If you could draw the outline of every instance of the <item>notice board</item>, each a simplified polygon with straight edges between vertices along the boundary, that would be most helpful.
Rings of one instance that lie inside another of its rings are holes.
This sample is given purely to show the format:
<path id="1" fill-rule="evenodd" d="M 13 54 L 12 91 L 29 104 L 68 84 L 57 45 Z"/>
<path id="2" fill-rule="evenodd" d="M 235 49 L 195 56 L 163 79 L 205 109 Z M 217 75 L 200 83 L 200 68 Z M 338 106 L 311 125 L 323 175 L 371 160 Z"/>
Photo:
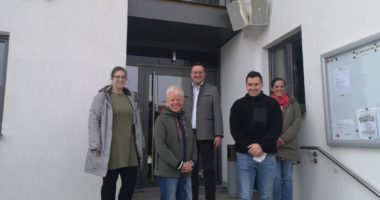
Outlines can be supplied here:
<path id="1" fill-rule="evenodd" d="M 326 53 L 321 56 L 322 64 L 324 94 L 325 116 L 326 124 L 327 144 L 333 146 L 362 147 L 371 147 L 380 148 L 380 33 L 376 34 Z"/>

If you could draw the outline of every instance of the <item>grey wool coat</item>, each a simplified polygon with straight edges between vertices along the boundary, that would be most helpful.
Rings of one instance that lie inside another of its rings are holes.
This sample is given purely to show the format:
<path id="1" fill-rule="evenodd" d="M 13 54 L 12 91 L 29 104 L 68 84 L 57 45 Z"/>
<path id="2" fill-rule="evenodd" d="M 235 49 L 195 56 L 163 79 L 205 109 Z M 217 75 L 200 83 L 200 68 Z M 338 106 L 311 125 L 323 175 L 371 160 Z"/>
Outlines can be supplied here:
<path id="1" fill-rule="evenodd" d="M 299 149 L 298 138 L 298 134 L 300 129 L 301 117 L 301 113 L 300 106 L 296 100 L 296 98 L 292 96 L 289 96 L 289 102 L 287 107 L 283 111 L 283 128 L 280 137 L 285 140 L 285 144 L 279 148 L 276 156 L 281 159 L 297 163 L 300 161 Z"/>
<path id="2" fill-rule="evenodd" d="M 217 136 L 223 137 L 223 126 L 221 109 L 221 105 L 220 96 L 216 87 L 207 83 L 203 83 L 200 88 L 197 103 L 196 123 L 197 135 L 197 140 L 213 140 Z M 184 109 L 186 117 L 190 120 L 192 119 L 193 101 L 193 92 L 192 85 L 187 86 L 189 87 L 184 87 L 184 97 L 185 95 Z"/>
<path id="3" fill-rule="evenodd" d="M 108 85 L 99 91 L 93 100 L 90 110 L 88 125 L 89 131 L 89 145 L 87 155 L 85 162 L 85 172 L 99 176 L 105 177 L 108 169 L 108 165 L 110 154 L 112 135 L 112 126 L 113 114 L 110 95 L 112 89 L 112 85 Z M 135 144 L 139 165 L 142 166 L 143 157 L 143 149 L 145 146 L 145 141 L 142 129 L 139 110 L 135 98 L 136 94 L 131 92 L 126 88 L 124 88 L 123 92 L 130 100 L 133 111 L 133 131 L 135 138 Z M 100 151 L 100 155 L 98 156 L 90 150 L 96 150 Z"/>

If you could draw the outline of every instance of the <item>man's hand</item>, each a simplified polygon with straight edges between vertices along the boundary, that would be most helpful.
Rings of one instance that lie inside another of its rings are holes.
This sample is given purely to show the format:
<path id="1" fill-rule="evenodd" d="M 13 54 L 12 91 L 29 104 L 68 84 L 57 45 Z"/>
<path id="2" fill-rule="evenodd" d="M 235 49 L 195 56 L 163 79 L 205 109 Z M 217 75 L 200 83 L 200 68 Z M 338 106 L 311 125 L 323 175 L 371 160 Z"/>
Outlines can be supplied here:
<path id="1" fill-rule="evenodd" d="M 214 140 L 214 148 L 216 149 L 220 147 L 222 142 L 222 137 L 220 136 L 216 136 Z"/>
<path id="2" fill-rule="evenodd" d="M 255 157 L 259 157 L 260 156 L 264 153 L 261 146 L 259 144 L 255 143 L 252 144 L 247 147 L 248 149 L 249 154 Z"/>

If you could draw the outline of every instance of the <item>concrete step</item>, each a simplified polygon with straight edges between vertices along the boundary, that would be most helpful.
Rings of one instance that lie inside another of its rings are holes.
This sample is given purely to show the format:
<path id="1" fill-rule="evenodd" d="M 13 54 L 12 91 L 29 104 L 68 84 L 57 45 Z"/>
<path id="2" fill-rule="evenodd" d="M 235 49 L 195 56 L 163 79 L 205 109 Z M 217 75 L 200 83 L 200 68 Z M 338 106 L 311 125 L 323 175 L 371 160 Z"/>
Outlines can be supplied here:
<path id="1" fill-rule="evenodd" d="M 136 200 L 158 200 L 160 199 L 160 195 L 159 188 L 155 188 L 157 187 L 153 188 L 149 188 L 137 189 L 135 192 L 133 199 Z M 226 187 L 224 186 L 217 186 L 216 189 L 216 199 L 219 200 L 234 200 L 239 199 L 236 197 L 231 197 L 228 195 L 228 191 Z M 199 200 L 205 200 L 204 189 L 203 185 L 202 187 L 201 185 L 200 190 Z M 258 200 L 258 194 L 256 191 L 254 194 L 254 199 Z"/>

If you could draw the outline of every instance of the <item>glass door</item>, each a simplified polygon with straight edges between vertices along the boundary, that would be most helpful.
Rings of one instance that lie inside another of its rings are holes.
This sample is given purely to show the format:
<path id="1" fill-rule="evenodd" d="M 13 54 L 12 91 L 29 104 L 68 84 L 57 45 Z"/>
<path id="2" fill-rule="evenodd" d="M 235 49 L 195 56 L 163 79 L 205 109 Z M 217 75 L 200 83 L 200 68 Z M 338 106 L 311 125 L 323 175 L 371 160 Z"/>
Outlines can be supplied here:
<path id="1" fill-rule="evenodd" d="M 152 67 L 147 67 L 139 67 L 138 78 L 139 82 L 138 87 L 139 100 L 138 100 L 141 111 L 141 117 L 143 130 L 146 140 L 146 147 L 144 152 L 145 158 L 142 170 L 139 171 L 137 183 L 136 188 L 158 187 L 158 184 L 153 175 L 154 147 L 153 137 L 154 133 L 153 129 L 155 120 L 166 106 L 166 89 L 171 85 L 178 85 L 184 87 L 190 87 L 191 83 L 190 72 L 190 68 L 174 68 Z M 216 159 L 215 164 L 216 170 L 217 182 L 220 182 L 220 150 L 215 155 Z M 206 76 L 206 81 L 214 85 L 216 81 L 216 71 L 209 71 Z"/>
<path id="2" fill-rule="evenodd" d="M 145 67 L 140 69 L 141 74 L 139 78 L 140 82 L 139 87 L 139 95 L 142 112 L 141 118 L 143 127 L 143 131 L 146 139 L 145 158 L 143 169 L 140 171 L 137 186 L 139 188 L 154 187 L 159 186 L 153 176 L 154 146 L 153 140 L 154 130 L 153 128 L 155 120 L 166 106 L 166 89 L 171 85 L 191 85 L 191 80 L 189 77 L 189 70 L 180 70 L 176 69 L 175 71 L 164 69 L 147 68 Z"/>

